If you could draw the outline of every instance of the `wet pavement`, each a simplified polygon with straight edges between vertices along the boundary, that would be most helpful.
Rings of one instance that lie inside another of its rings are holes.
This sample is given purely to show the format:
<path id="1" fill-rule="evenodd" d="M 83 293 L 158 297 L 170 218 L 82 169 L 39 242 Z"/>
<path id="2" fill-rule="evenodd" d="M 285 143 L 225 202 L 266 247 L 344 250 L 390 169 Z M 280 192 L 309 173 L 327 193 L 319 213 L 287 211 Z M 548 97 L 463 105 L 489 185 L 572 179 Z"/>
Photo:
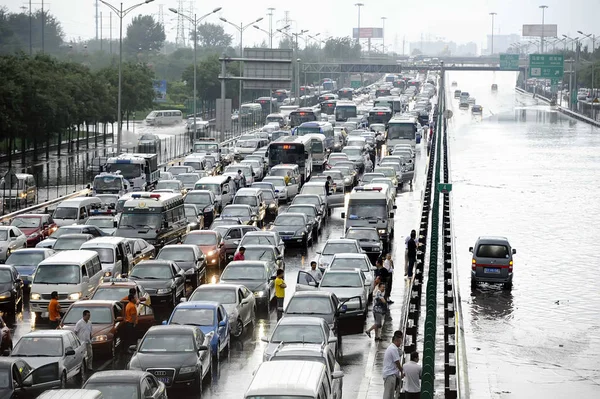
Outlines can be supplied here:
<path id="1" fill-rule="evenodd" d="M 600 281 L 597 277 L 600 245 L 597 223 L 600 213 L 596 198 L 600 173 L 600 130 L 551 110 L 548 105 L 514 91 L 515 73 L 455 73 L 449 73 L 448 82 L 458 81 L 458 89 L 469 92 L 485 110 L 482 118 L 475 118 L 467 111 L 461 111 L 449 88 L 449 98 L 454 114 L 449 124 L 450 173 L 453 185 L 453 228 L 463 313 L 471 398 L 600 398 Z M 513 291 L 503 291 L 500 287 L 483 285 L 472 291 L 470 287 L 470 248 L 479 235 L 505 235 L 516 249 Z M 491 94 L 491 83 L 498 83 L 499 93 Z"/>

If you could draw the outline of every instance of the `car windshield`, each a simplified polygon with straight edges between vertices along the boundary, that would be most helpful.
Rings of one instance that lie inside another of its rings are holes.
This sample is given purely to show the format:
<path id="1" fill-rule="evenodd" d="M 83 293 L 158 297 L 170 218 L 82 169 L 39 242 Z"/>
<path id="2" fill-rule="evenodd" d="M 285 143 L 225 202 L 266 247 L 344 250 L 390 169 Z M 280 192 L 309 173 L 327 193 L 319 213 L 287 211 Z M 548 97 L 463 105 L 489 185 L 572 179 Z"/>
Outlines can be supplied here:
<path id="1" fill-rule="evenodd" d="M 77 219 L 78 215 L 78 209 L 76 208 L 64 207 L 57 207 L 53 215 L 54 220 L 55 219 Z"/>
<path id="2" fill-rule="evenodd" d="M 98 253 L 100 260 L 101 263 L 108 264 L 113 264 L 114 262 L 114 253 L 113 249 L 109 248 L 89 247 L 90 248 L 85 248 L 85 250 L 89 250 Z"/>
<path id="3" fill-rule="evenodd" d="M 11 353 L 11 356 L 22 357 L 59 357 L 63 356 L 63 346 L 61 337 L 26 336 L 24 336 L 18 342 Z"/>
<path id="4" fill-rule="evenodd" d="M 34 276 L 33 283 L 40 284 L 80 284 L 80 267 L 76 265 L 44 264 L 46 265 L 41 265 L 37 268 Z"/>
<path id="5" fill-rule="evenodd" d="M 320 197 L 314 196 L 309 196 L 305 197 L 296 197 L 293 202 L 292 204 L 312 204 L 318 207 L 320 207 L 321 206 Z"/>
<path id="6" fill-rule="evenodd" d="M 62 319 L 62 323 L 67 325 L 71 324 L 72 325 L 76 324 L 82 317 L 82 312 L 87 309 L 90 313 L 90 321 L 94 324 L 112 324 L 114 320 L 113 318 L 112 307 L 105 307 L 91 306 L 87 307 L 83 306 L 75 306 L 70 308 L 66 315 Z"/>
<path id="7" fill-rule="evenodd" d="M 274 186 L 285 186 L 285 182 L 283 177 L 279 178 L 280 177 L 270 176 L 268 177 L 267 177 L 262 181 L 272 182 Z"/>
<path id="8" fill-rule="evenodd" d="M 312 194 L 323 195 L 325 194 L 324 185 L 305 185 L 302 189 L 302 194 Z"/>
<path id="9" fill-rule="evenodd" d="M 320 287 L 362 287 L 363 284 L 358 274 L 356 273 L 325 273 L 320 283 Z"/>
<path id="10" fill-rule="evenodd" d="M 0 283 L 11 283 L 12 281 L 12 272 L 9 270 L 0 270 Z"/>
<path id="11" fill-rule="evenodd" d="M 179 308 L 174 310 L 169 323 L 170 324 L 192 325 L 199 326 L 213 326 L 215 318 L 215 309 L 189 308 L 191 309 L 183 308 Z"/>
<path id="12" fill-rule="evenodd" d="M 288 208 L 288 212 L 301 213 L 305 214 L 310 217 L 314 218 L 316 215 L 316 211 L 314 207 L 308 206 L 294 205 L 296 206 L 291 206 Z"/>
<path id="13" fill-rule="evenodd" d="M 302 226 L 305 224 L 305 220 L 300 216 L 288 215 L 283 214 L 278 216 L 277 217 L 275 221 L 275 226 Z"/>
<path id="14" fill-rule="evenodd" d="M 347 148 L 342 151 L 350 157 L 357 157 L 362 155 L 362 151 L 361 149 L 353 148 Z M 353 145 L 357 145 L 359 144 L 355 144 Z"/>
<path id="15" fill-rule="evenodd" d="M 358 268 L 363 271 L 367 272 L 371 270 L 370 266 L 370 262 L 366 263 L 368 262 L 364 259 L 348 258 L 335 258 L 330 265 L 330 269 L 351 269 Z"/>
<path id="16" fill-rule="evenodd" d="M 478 247 L 476 256 L 489 258 L 508 259 L 509 255 L 508 247 L 503 245 L 486 244 L 482 244 Z"/>
<path id="17" fill-rule="evenodd" d="M 341 180 L 343 179 L 343 175 L 341 171 L 337 170 L 339 171 L 328 171 L 324 173 L 325 176 L 329 176 L 334 180 Z"/>
<path id="18" fill-rule="evenodd" d="M 353 239 L 360 241 L 380 241 L 379 235 L 375 229 L 349 229 L 346 234 L 346 238 Z"/>
<path id="19" fill-rule="evenodd" d="M 223 209 L 222 213 L 222 217 L 247 217 L 251 216 L 251 210 L 250 208 L 242 207 L 235 207 L 227 206 Z"/>
<path id="20" fill-rule="evenodd" d="M 257 148 L 258 142 L 259 141 L 253 140 L 249 140 L 245 141 L 238 141 L 237 146 L 241 148 Z"/>
<path id="21" fill-rule="evenodd" d="M 171 266 L 168 264 L 146 264 L 142 263 L 135 266 L 131 272 L 130 278 L 147 279 L 171 279 L 172 275 Z"/>
<path id="22" fill-rule="evenodd" d="M 376 167 L 375 172 L 384 174 L 384 176 L 389 177 L 395 177 L 396 175 L 396 173 L 394 169 L 390 167 L 385 167 L 387 168 L 377 168 Z"/>
<path id="23" fill-rule="evenodd" d="M 266 272 L 264 267 L 260 265 L 255 266 L 245 265 L 228 265 L 221 275 L 221 280 L 266 280 Z"/>
<path id="24" fill-rule="evenodd" d="M 155 189 L 157 190 L 162 189 L 166 189 L 179 190 L 180 186 L 179 182 L 163 181 L 159 181 L 156 185 Z"/>
<path id="25" fill-rule="evenodd" d="M 257 206 L 258 204 L 257 197 L 248 195 L 236 195 L 233 202 L 235 204 L 241 204 L 253 206 Z"/>
<path id="26" fill-rule="evenodd" d="M 169 248 L 165 248 L 161 249 L 156 259 L 165 260 L 170 260 L 175 262 L 179 261 L 186 262 L 192 262 L 196 259 L 194 252 L 191 248 L 171 247 Z"/>
<path id="27" fill-rule="evenodd" d="M 332 314 L 333 310 L 331 300 L 327 297 L 301 297 L 293 296 L 289 302 L 285 312 L 288 314 Z"/>
<path id="28" fill-rule="evenodd" d="M 37 266 L 44 258 L 44 253 L 24 252 L 16 251 L 11 254 L 8 258 L 5 263 L 9 265 L 20 266 Z"/>
<path id="29" fill-rule="evenodd" d="M 387 162 L 383 162 L 380 164 L 383 168 L 383 166 L 391 168 L 393 168 L 396 172 L 401 170 L 401 166 L 397 163 L 393 161 L 385 161 Z"/>
<path id="30" fill-rule="evenodd" d="M 322 255 L 333 255 L 337 253 L 358 253 L 357 245 L 349 243 L 326 243 L 326 244 L 322 251 Z"/>
<path id="31" fill-rule="evenodd" d="M 205 205 L 212 205 L 211 197 L 210 194 L 206 193 L 189 192 L 185 197 L 184 203 L 190 204 L 201 205 L 207 206 Z M 204 183 L 200 189 L 207 190 L 207 186 L 211 186 L 212 188 L 219 187 L 218 185 L 204 185 Z M 198 189 L 198 185 L 196 185 L 195 189 Z"/>
<path id="32" fill-rule="evenodd" d="M 98 300 L 107 300 L 120 301 L 124 298 L 128 297 L 130 287 L 126 286 L 110 286 L 104 287 L 100 286 L 102 287 L 97 288 L 93 295 L 91 299 Z M 97 321 L 93 318 L 92 321 L 94 323 Z"/>
<path id="33" fill-rule="evenodd" d="M 273 246 L 277 245 L 273 236 L 256 235 L 252 235 L 248 234 L 244 236 L 240 245 L 244 246 L 251 245 L 273 245 Z"/>
<path id="34" fill-rule="evenodd" d="M 244 255 L 244 260 L 270 261 L 275 261 L 275 256 L 271 248 L 246 248 Z"/>
<path id="35" fill-rule="evenodd" d="M 53 249 L 58 251 L 63 250 L 78 250 L 82 244 L 88 241 L 87 237 L 62 237 L 57 239 L 55 245 L 54 243 Z"/>
<path id="36" fill-rule="evenodd" d="M 147 229 L 151 230 L 155 230 L 160 228 L 163 220 L 161 214 L 153 213 L 144 214 L 142 213 L 137 213 L 123 213 L 119 221 L 119 228 Z"/>
<path id="37" fill-rule="evenodd" d="M 355 200 L 350 203 L 348 207 L 347 216 L 348 220 L 366 219 L 369 220 L 383 219 L 387 219 L 386 203 L 383 201 L 374 202 L 367 200 L 361 201 Z"/>
<path id="38" fill-rule="evenodd" d="M 275 199 L 273 190 L 269 190 L 271 189 L 267 190 L 263 190 L 262 192 L 263 196 L 263 199 L 267 200 L 271 200 Z"/>
<path id="39" fill-rule="evenodd" d="M 87 226 L 88 225 L 92 225 L 102 229 L 103 228 L 113 228 L 114 226 L 114 220 L 111 216 L 111 218 L 91 218 L 86 221 Z"/>
<path id="40" fill-rule="evenodd" d="M 184 184 L 193 184 L 197 182 L 200 178 L 200 176 L 196 174 L 181 174 L 176 176 L 176 179 L 180 181 Z"/>
<path id="41" fill-rule="evenodd" d="M 138 384 L 124 383 L 121 382 L 117 384 L 108 384 L 104 381 L 100 382 L 96 383 L 94 382 L 86 383 L 85 388 L 87 390 L 99 390 L 102 394 L 102 398 L 107 399 L 113 399 L 134 398 L 136 399 L 140 397 L 139 388 Z"/>
<path id="42" fill-rule="evenodd" d="M 382 177 L 384 175 L 380 176 L 373 174 L 364 174 L 361 179 L 364 184 L 367 184 L 371 182 L 374 178 L 378 177 Z"/>
<path id="43" fill-rule="evenodd" d="M 201 289 L 197 290 L 193 293 L 189 299 L 189 301 L 212 301 L 217 302 L 223 304 L 236 304 L 236 290 L 228 288 L 229 289 L 215 288 L 211 288 L 205 289 Z"/>
<path id="44" fill-rule="evenodd" d="M 167 171 L 174 175 L 175 176 L 182 173 L 186 173 L 190 170 L 188 166 L 172 166 L 174 167 L 170 167 Z"/>
<path id="45" fill-rule="evenodd" d="M 139 352 L 145 353 L 152 352 L 194 352 L 195 350 L 192 334 L 159 334 L 151 334 L 146 334 L 146 335 L 140 345 Z"/>
<path id="46" fill-rule="evenodd" d="M 36 228 L 40 227 L 41 222 L 41 218 L 35 217 L 15 217 L 11 222 L 11 226 L 14 226 L 18 228 L 26 228 L 24 229 L 32 228 Z"/>
<path id="47" fill-rule="evenodd" d="M 184 206 L 184 213 L 186 218 L 195 218 L 198 216 L 198 212 L 196 207 L 192 204 L 187 204 L 189 205 Z"/>
<path id="48" fill-rule="evenodd" d="M 214 234 L 200 233 L 202 234 L 188 234 L 184 240 L 184 244 L 201 245 L 217 245 L 217 236 Z"/>
<path id="49" fill-rule="evenodd" d="M 320 344 L 324 342 L 325 340 L 324 334 L 322 328 L 318 325 L 278 325 L 272 335 L 271 342 L 276 343 L 284 342 L 285 343 L 303 343 Z"/>

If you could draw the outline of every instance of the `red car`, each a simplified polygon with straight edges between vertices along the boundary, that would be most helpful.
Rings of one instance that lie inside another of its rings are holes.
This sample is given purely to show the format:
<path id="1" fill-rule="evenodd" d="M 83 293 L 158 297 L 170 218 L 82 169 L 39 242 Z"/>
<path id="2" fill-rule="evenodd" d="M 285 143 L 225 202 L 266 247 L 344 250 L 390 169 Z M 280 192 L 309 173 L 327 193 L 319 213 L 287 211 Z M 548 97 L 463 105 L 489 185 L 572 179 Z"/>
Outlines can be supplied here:
<path id="1" fill-rule="evenodd" d="M 20 229 L 27 237 L 27 247 L 33 247 L 41 241 L 45 239 L 57 229 L 57 226 L 54 222 L 50 214 L 23 214 L 13 218 L 11 221 L 11 225 Z"/>
<path id="2" fill-rule="evenodd" d="M 183 243 L 188 244 L 197 245 L 206 257 L 207 267 L 210 268 L 220 268 L 225 265 L 226 259 L 226 255 L 225 248 L 222 236 L 218 232 L 211 230 L 199 230 L 197 231 L 192 231 L 188 233 Z"/>

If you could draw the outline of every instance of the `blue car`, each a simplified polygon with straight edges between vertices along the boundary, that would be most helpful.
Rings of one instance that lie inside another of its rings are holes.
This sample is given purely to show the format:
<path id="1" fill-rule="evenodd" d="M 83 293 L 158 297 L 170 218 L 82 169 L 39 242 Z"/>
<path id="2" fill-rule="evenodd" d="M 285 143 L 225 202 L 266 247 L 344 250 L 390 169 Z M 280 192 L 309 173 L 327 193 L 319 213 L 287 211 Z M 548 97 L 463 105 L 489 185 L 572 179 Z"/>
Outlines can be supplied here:
<path id="1" fill-rule="evenodd" d="M 178 304 L 173 311 L 169 319 L 165 324 L 190 325 L 198 327 L 206 336 L 210 336 L 211 350 L 212 355 L 218 360 L 220 357 L 221 352 L 229 348 L 230 340 L 229 317 L 225 309 L 219 302 L 205 301 L 193 301 Z"/>

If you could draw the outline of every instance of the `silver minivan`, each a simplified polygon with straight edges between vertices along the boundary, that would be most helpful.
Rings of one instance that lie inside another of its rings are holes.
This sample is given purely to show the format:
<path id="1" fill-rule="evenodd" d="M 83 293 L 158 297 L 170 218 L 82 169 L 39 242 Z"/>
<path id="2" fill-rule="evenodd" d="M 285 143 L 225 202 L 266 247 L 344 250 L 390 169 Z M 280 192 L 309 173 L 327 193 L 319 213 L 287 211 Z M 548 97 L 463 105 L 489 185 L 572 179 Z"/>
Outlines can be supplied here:
<path id="1" fill-rule="evenodd" d="M 99 197 L 80 197 L 78 198 L 73 198 L 62 201 L 55 210 L 53 214 L 53 219 L 58 226 L 63 226 L 73 224 L 83 224 L 91 214 L 93 209 L 98 209 L 102 208 L 103 204 Z"/>
<path id="2" fill-rule="evenodd" d="M 232 203 L 233 197 L 235 193 L 235 186 L 232 178 L 229 176 L 217 175 L 219 176 L 207 176 L 200 179 L 194 186 L 194 190 L 207 190 L 212 192 L 216 198 L 216 206 L 219 211 L 228 204 Z"/>
<path id="3" fill-rule="evenodd" d="M 473 255 L 471 269 L 471 283 L 474 288 L 479 282 L 496 283 L 502 283 L 505 289 L 511 289 L 513 277 L 513 257 L 516 253 L 516 249 L 512 248 L 506 237 L 494 236 L 480 236 L 477 240 L 474 247 L 470 247 L 469 250 Z"/>

